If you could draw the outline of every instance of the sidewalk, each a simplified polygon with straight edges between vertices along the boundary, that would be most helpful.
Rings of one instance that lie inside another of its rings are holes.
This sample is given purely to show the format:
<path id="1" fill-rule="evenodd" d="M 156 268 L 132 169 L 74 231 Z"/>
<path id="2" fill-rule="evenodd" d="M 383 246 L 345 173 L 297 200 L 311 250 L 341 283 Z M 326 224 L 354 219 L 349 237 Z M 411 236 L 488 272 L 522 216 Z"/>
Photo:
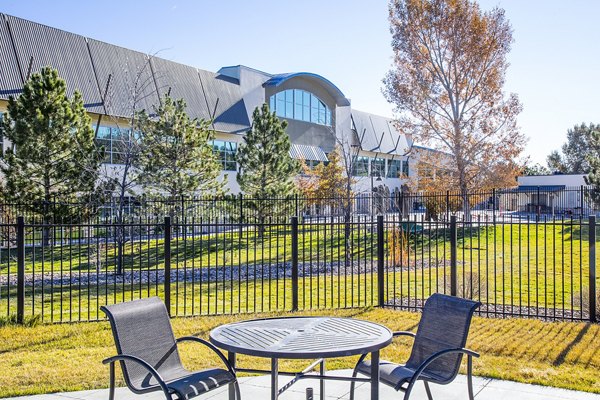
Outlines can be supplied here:
<path id="1" fill-rule="evenodd" d="M 479 400 L 499 400 L 504 399 L 515 400 L 600 400 L 600 395 L 548 387 L 484 378 L 474 377 L 475 398 Z M 269 382 L 269 376 L 240 378 L 242 399 L 247 400 L 268 400 L 270 395 Z M 19 397 L 8 399 L 31 400 L 108 400 L 108 389 L 95 390 Z M 453 383 L 445 386 L 431 385 L 434 400 L 468 400 L 468 395 L 465 376 L 459 375 Z M 311 386 L 314 390 L 314 400 L 319 399 L 319 383 L 315 380 L 301 380 L 280 396 L 280 400 L 306 400 L 305 389 Z M 326 386 L 326 400 L 348 400 L 349 382 L 327 381 Z M 120 388 L 116 390 L 115 400 L 164 400 L 162 393 L 156 392 L 141 396 L 135 395 L 125 388 Z M 403 395 L 382 384 L 380 388 L 380 400 L 401 400 Z M 200 400 L 228 400 L 227 389 L 223 388 L 197 398 Z M 370 393 L 368 384 L 357 384 L 356 400 L 369 400 Z M 423 385 L 418 383 L 412 393 L 410 400 L 426 400 L 427 398 Z M 329 371 L 330 374 L 349 376 L 350 370 Z M 280 376 L 280 385 L 286 382 L 286 378 Z"/>

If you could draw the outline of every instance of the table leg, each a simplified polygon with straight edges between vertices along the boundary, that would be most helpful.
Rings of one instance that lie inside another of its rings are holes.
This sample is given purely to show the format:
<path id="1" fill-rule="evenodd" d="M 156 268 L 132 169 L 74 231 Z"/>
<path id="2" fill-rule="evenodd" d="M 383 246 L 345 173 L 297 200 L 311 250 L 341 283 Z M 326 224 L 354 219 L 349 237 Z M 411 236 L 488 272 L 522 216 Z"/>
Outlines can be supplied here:
<path id="1" fill-rule="evenodd" d="M 278 398 L 279 385 L 278 384 L 278 359 L 272 357 L 271 362 L 271 400 L 277 400 Z"/>
<path id="2" fill-rule="evenodd" d="M 324 379 L 320 379 L 320 396 L 321 400 L 325 400 L 325 381 Z M 325 363 L 325 359 L 322 359 L 320 363 L 320 374 L 321 376 L 325 375 L 326 369 Z"/>
<path id="3" fill-rule="evenodd" d="M 379 400 L 379 364 L 380 354 L 378 350 L 371 353 L 371 400 Z"/>
<path id="4" fill-rule="evenodd" d="M 240 400 L 236 398 L 235 384 L 229 384 L 228 387 L 228 391 L 229 397 L 228 395 L 229 400 Z M 228 360 L 231 366 L 235 369 L 236 367 L 236 353 L 230 352 L 228 352 Z"/>

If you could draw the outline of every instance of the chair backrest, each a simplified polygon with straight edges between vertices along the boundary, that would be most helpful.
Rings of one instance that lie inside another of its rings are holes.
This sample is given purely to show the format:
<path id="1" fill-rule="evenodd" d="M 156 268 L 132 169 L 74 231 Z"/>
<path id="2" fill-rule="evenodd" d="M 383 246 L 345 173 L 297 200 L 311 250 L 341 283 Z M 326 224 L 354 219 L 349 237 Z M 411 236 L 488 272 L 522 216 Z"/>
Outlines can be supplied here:
<path id="1" fill-rule="evenodd" d="M 463 348 L 466 343 L 473 313 L 481 303 L 474 301 L 446 295 L 435 293 L 426 301 L 413 345 L 412 351 L 406 366 L 410 368 L 417 368 L 428 358 L 435 353 L 446 349 Z M 454 379 L 459 370 L 462 354 L 455 353 L 443 356 L 432 363 L 425 369 L 426 373 L 433 374 L 441 380 L 447 382 Z"/>
<path id="2" fill-rule="evenodd" d="M 148 298 L 101 307 L 102 311 L 108 315 L 118 355 L 125 354 L 140 358 L 150 364 L 163 376 L 168 376 L 170 371 L 183 368 L 166 308 L 161 299 L 157 297 Z M 132 389 L 140 391 L 156 385 L 154 380 L 142 366 L 129 360 L 121 363 L 125 380 L 128 386 Z"/>

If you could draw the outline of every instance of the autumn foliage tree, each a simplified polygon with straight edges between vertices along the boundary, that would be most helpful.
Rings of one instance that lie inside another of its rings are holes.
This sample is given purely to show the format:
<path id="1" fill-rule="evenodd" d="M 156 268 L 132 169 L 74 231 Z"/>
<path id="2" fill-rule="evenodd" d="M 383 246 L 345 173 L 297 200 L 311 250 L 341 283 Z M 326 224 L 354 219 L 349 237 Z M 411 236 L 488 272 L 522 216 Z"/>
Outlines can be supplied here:
<path id="1" fill-rule="evenodd" d="M 508 63 L 506 59 L 512 42 L 512 31 L 502 9 L 496 8 L 490 11 L 482 11 L 474 0 L 392 0 L 390 4 L 390 17 L 394 65 L 384 80 L 386 97 L 394 104 L 399 115 L 398 126 L 402 131 L 413 135 L 422 144 L 447 153 L 450 161 L 444 164 L 444 184 L 447 189 L 458 188 L 463 196 L 463 205 L 467 218 L 470 210 L 469 191 L 478 188 L 512 185 L 520 167 L 518 160 L 525 144 L 525 138 L 518 130 L 516 119 L 522 107 L 515 93 L 505 96 L 503 89 Z"/>
<path id="2" fill-rule="evenodd" d="M 321 163 L 311 169 L 304 161 L 302 164 L 302 175 L 297 179 L 297 183 L 299 190 L 304 196 L 307 205 L 317 205 L 323 207 L 329 207 L 334 211 L 344 211 L 343 203 L 346 197 L 346 185 L 347 179 L 345 175 L 340 147 L 336 146 L 328 156 L 329 163 Z"/>

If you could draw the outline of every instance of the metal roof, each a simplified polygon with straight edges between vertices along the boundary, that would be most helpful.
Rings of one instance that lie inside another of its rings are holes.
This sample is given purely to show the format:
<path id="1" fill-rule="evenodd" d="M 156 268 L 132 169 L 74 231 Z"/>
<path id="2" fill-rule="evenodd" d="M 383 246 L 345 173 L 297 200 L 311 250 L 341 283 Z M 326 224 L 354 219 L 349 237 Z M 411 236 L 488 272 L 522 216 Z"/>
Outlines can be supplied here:
<path id="1" fill-rule="evenodd" d="M 555 192 L 560 191 L 565 189 L 567 187 L 564 185 L 543 185 L 539 186 L 527 185 L 523 185 L 516 188 L 511 189 L 510 192 L 517 193 L 527 193 L 536 194 L 538 191 L 543 192 Z"/>
<path id="2" fill-rule="evenodd" d="M 32 73 L 49 64 L 58 70 L 60 77 L 66 80 L 69 96 L 76 89 L 81 90 L 87 111 L 128 118 L 134 110 L 144 109 L 151 114 L 160 101 L 158 97 L 170 91 L 172 97 L 184 99 L 188 106 L 187 110 L 191 117 L 207 119 L 214 117 L 215 129 L 225 132 L 244 132 L 250 128 L 249 114 L 239 85 L 229 77 L 198 69 L 121 47 L 67 32 L 16 17 L 0 14 L 0 99 L 21 93 L 30 63 Z"/>
<path id="3" fill-rule="evenodd" d="M 174 98 L 183 98 L 187 105 L 186 111 L 191 118 L 210 119 L 212 114 L 203 92 L 202 84 L 197 69 L 193 67 L 188 66 L 156 57 L 151 58 L 152 67 L 160 96 L 170 92 L 170 96 Z"/>
<path id="4" fill-rule="evenodd" d="M 8 23 L 4 15 L 0 13 L 0 98 L 7 99 L 11 95 L 15 95 L 21 92 L 22 90 L 23 83 L 19 68 L 18 62 L 15 54 L 10 35 Z"/>
<path id="5" fill-rule="evenodd" d="M 292 144 L 289 153 L 290 156 L 295 159 L 313 160 L 316 161 L 327 162 L 328 159 L 325 153 L 320 147 L 314 146 L 305 145 L 297 144 Z"/>
<path id="6" fill-rule="evenodd" d="M 102 112 L 101 97 L 92 66 L 90 57 L 84 37 L 12 16 L 6 15 L 6 20 L 10 29 L 19 65 L 25 81 L 31 65 L 31 73 L 38 72 L 42 67 L 50 65 L 58 70 L 60 76 L 67 82 L 67 93 L 70 97 L 76 89 L 81 92 L 86 109 L 93 112 Z"/>
<path id="7" fill-rule="evenodd" d="M 203 70 L 198 70 L 204 93 L 211 115 L 214 114 L 214 121 L 215 129 L 224 132 L 239 133 L 247 131 L 250 127 L 251 123 L 249 119 L 247 110 L 239 84 L 231 82 L 229 77 Z"/>
<path id="8" fill-rule="evenodd" d="M 306 72 L 297 72 L 293 73 L 275 74 L 262 85 L 266 87 L 276 87 L 290 79 L 298 77 L 302 77 L 317 81 L 321 84 L 324 84 L 327 90 L 335 100 L 338 106 L 350 106 L 350 102 L 339 88 L 327 79 L 317 74 Z"/>
<path id="9" fill-rule="evenodd" d="M 109 77 L 110 81 L 108 92 L 105 99 L 106 108 L 109 115 L 124 117 L 129 117 L 134 110 L 144 109 L 151 114 L 154 105 L 159 105 L 159 99 L 148 56 L 144 53 L 138 52 L 92 39 L 88 39 L 88 44 L 99 86 L 104 94 Z"/>
<path id="10" fill-rule="evenodd" d="M 410 149 L 412 142 L 410 138 L 398 131 L 394 125 L 393 120 L 383 117 L 356 110 L 352 110 L 352 118 L 356 131 L 357 136 L 362 150 L 367 151 L 396 155 L 406 155 Z"/>

